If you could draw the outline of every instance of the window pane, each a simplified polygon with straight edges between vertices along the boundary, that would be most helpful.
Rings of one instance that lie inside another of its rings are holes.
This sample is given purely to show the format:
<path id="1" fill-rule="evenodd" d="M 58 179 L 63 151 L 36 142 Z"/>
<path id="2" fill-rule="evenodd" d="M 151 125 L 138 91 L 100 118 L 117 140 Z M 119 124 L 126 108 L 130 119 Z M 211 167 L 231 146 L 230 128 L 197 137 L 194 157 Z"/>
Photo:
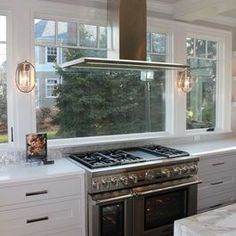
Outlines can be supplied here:
<path id="1" fill-rule="evenodd" d="M 59 128 L 56 134 L 56 138 L 69 137 L 81 137 L 120 134 L 152 132 L 161 131 L 165 130 L 165 73 L 161 70 L 154 73 L 153 79 L 145 80 L 141 77 L 140 72 L 128 71 L 115 71 L 83 69 L 59 73 L 63 78 L 63 84 L 59 85 L 58 94 L 56 101 L 58 112 L 54 121 Z"/>
<path id="2" fill-rule="evenodd" d="M 166 56 L 164 55 L 150 54 L 148 54 L 148 58 L 150 61 L 157 62 L 166 62 Z"/>
<path id="3" fill-rule="evenodd" d="M 84 25 L 80 24 L 79 27 L 79 38 L 80 46 L 83 47 L 97 47 L 97 26 L 89 25 Z"/>
<path id="4" fill-rule="evenodd" d="M 166 53 L 166 34 L 157 33 L 153 33 L 151 34 L 152 40 L 152 52 L 157 53 Z"/>
<path id="5" fill-rule="evenodd" d="M 55 21 L 51 21 L 38 19 L 35 19 L 35 28 L 34 32 L 35 36 L 35 42 L 38 43 L 55 43 Z"/>
<path id="6" fill-rule="evenodd" d="M 7 79 L 6 62 L 7 64 L 6 57 L 6 44 L 0 44 L 0 143 L 7 142 L 8 140 L 8 133 L 7 114 Z"/>
<path id="7" fill-rule="evenodd" d="M 62 63 L 64 63 L 64 62 L 80 58 L 81 57 L 92 57 L 103 58 L 107 58 L 107 52 L 106 50 L 92 49 L 80 49 L 62 48 Z"/>
<path id="8" fill-rule="evenodd" d="M 60 44 L 67 45 L 76 46 L 77 42 L 77 25 L 76 23 L 58 22 L 58 43 Z"/>
<path id="9" fill-rule="evenodd" d="M 207 57 L 209 58 L 216 59 L 216 51 L 217 43 L 212 41 L 207 41 Z"/>
<path id="10" fill-rule="evenodd" d="M 1 29 L 0 34 L 0 41 L 6 41 L 6 16 L 0 16 L 0 31 Z"/>
<path id="11" fill-rule="evenodd" d="M 56 89 L 57 89 L 59 83 L 59 79 L 46 79 L 46 97 L 49 98 L 57 97 Z"/>
<path id="12" fill-rule="evenodd" d="M 189 56 L 194 56 L 194 39 L 192 38 L 187 38 L 186 40 L 187 54 Z"/>
<path id="13" fill-rule="evenodd" d="M 99 37 L 99 47 L 102 48 L 107 48 L 107 28 L 105 27 L 99 27 L 99 34 L 100 32 Z"/>
<path id="14" fill-rule="evenodd" d="M 199 57 L 206 57 L 206 40 L 204 40 L 196 39 L 195 43 L 196 51 L 196 56 Z"/>
<path id="15" fill-rule="evenodd" d="M 50 63 L 56 63 L 57 61 L 57 48 L 55 47 L 47 47 L 47 62 Z"/>
<path id="16" fill-rule="evenodd" d="M 192 70 L 193 76 L 197 79 L 195 84 L 191 92 L 187 94 L 187 129 L 206 128 L 215 127 L 216 95 L 216 61 L 200 59 L 189 59 L 188 62 Z"/>

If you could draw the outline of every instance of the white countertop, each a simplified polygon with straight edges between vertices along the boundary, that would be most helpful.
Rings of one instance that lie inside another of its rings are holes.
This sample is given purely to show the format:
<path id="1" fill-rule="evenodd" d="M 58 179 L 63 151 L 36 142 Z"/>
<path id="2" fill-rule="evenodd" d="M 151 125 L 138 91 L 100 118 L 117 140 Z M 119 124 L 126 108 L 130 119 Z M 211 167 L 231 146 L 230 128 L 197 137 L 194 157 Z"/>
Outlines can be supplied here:
<path id="1" fill-rule="evenodd" d="M 205 155 L 218 154 L 228 152 L 235 152 L 236 154 L 236 138 L 226 138 L 228 139 L 223 139 L 211 141 L 207 141 L 197 142 L 189 144 L 185 144 L 171 145 L 170 146 L 189 152 L 190 154 L 197 155 L 202 156 L 200 155 Z"/>
<path id="2" fill-rule="evenodd" d="M 60 158 L 62 159 L 57 159 L 54 164 L 48 165 L 38 165 L 32 164 L 32 165 L 25 163 L 15 165 L 11 165 L 3 167 L 0 167 L 0 184 L 1 186 L 10 184 L 16 184 L 20 182 L 29 181 L 39 180 L 46 179 L 63 177 L 67 176 L 69 177 L 73 175 L 82 174 L 84 173 L 84 170 L 69 160 L 65 158 Z"/>
<path id="3" fill-rule="evenodd" d="M 175 221 L 174 230 L 174 236 L 236 236 L 236 204 L 231 205 L 213 210 L 200 214 Z"/>

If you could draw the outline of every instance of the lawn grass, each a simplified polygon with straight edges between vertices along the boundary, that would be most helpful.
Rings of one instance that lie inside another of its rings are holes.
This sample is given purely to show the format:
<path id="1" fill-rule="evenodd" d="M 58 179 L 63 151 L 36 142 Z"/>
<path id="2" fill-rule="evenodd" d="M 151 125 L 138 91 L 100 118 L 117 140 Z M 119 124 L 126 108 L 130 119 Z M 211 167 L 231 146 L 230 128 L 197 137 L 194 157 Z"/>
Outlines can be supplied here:
<path id="1" fill-rule="evenodd" d="M 56 133 L 57 135 L 57 130 L 53 131 L 51 131 L 47 132 L 47 138 L 49 139 L 53 139 L 57 138 Z M 8 135 L 6 134 L 1 134 L 0 137 L 0 143 L 7 143 L 8 141 Z"/>
<path id="2" fill-rule="evenodd" d="M 4 143 L 8 142 L 8 135 L 6 134 L 1 134 L 0 137 L 0 143 Z"/>

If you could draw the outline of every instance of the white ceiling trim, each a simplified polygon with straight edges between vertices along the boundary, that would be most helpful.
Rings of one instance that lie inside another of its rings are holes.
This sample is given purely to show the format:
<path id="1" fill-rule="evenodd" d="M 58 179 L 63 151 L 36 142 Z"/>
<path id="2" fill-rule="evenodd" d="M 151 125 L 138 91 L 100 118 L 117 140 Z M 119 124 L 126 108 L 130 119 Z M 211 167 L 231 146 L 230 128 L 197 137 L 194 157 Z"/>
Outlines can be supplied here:
<path id="1" fill-rule="evenodd" d="M 234 0 L 226 0 L 228 1 L 222 0 L 183 0 L 174 4 L 173 5 L 173 18 L 176 19 L 187 21 L 203 20 L 210 19 L 215 19 L 216 15 L 218 17 L 220 13 L 226 12 L 230 10 L 236 9 L 236 1 Z M 227 20 L 224 21 L 227 22 Z M 228 23 L 230 23 L 229 20 Z"/>
<path id="2" fill-rule="evenodd" d="M 147 3 L 147 10 L 149 11 L 153 11 L 159 13 L 163 13 L 171 15 L 173 14 L 173 8 L 172 4 L 160 2 L 153 0 L 148 0 Z"/>
<path id="3" fill-rule="evenodd" d="M 234 27 L 236 27 L 236 19 L 231 17 L 221 16 L 216 16 L 214 17 L 207 17 L 203 20 L 205 21 L 218 24 L 229 26 Z"/>
<path id="4" fill-rule="evenodd" d="M 192 21 L 201 19 L 203 17 L 210 16 L 216 14 L 216 9 L 217 11 L 216 4 L 216 0 L 183 0 L 174 4 L 173 5 L 173 18 L 187 21 Z"/>

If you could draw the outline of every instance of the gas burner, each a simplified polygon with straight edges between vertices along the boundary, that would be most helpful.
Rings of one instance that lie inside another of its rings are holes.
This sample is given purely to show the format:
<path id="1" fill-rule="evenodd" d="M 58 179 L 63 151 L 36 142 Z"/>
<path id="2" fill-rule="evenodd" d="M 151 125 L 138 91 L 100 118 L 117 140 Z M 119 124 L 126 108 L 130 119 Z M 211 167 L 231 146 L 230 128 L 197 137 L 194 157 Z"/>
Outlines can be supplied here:
<path id="1" fill-rule="evenodd" d="M 162 146 L 160 145 L 154 145 L 156 146 L 152 146 L 141 148 L 141 149 L 153 154 L 156 154 L 164 156 L 168 158 L 173 158 L 180 157 L 189 156 L 189 153 L 187 152 L 176 149 L 171 148 Z"/>
<path id="2" fill-rule="evenodd" d="M 74 160 L 83 164 L 88 167 L 92 169 L 99 168 L 108 167 L 118 165 L 128 164 L 140 162 L 144 162 L 146 160 L 141 157 L 137 156 L 136 156 L 130 153 L 126 152 L 122 150 L 113 150 L 109 151 L 105 151 L 90 153 L 77 153 L 69 154 L 69 157 Z"/>
<path id="3" fill-rule="evenodd" d="M 111 166 L 118 165 L 119 163 L 119 162 L 106 156 L 99 153 L 72 153 L 74 154 L 70 154 L 69 157 L 76 161 L 77 161 L 85 165 L 90 168 L 99 168 Z"/>
<path id="4" fill-rule="evenodd" d="M 102 152 L 101 153 L 110 157 L 111 158 L 116 160 L 120 162 L 120 164 L 127 164 L 139 162 L 144 162 L 145 160 L 144 158 L 137 156 L 122 150 L 114 150 L 110 151 L 106 151 Z"/>

